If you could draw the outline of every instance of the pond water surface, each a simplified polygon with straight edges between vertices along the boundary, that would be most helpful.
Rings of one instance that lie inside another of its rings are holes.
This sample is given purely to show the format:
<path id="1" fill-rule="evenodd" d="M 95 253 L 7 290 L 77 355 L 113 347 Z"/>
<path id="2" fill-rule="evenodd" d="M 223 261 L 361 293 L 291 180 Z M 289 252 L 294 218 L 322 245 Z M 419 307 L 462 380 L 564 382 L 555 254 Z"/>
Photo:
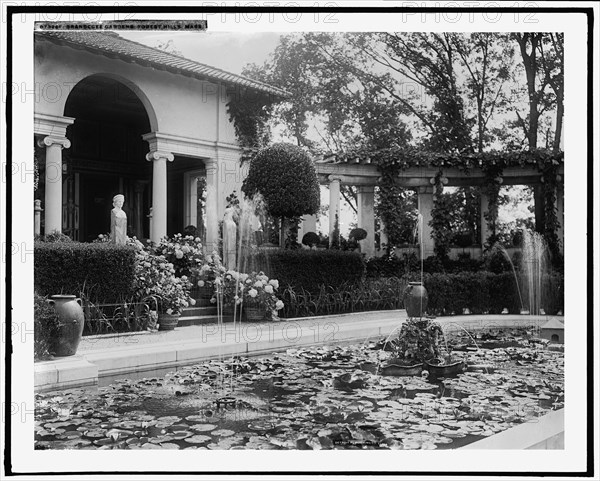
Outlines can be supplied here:
<path id="1" fill-rule="evenodd" d="M 456 448 L 525 422 L 533 422 L 547 411 L 564 407 L 563 353 L 545 349 L 543 344 L 531 341 L 521 332 L 501 332 L 493 349 L 464 350 L 453 355 L 465 358 L 470 368 L 454 378 L 431 380 L 426 377 L 393 377 L 377 375 L 377 366 L 392 354 L 379 349 L 382 343 L 295 348 L 279 354 L 253 358 L 231 357 L 183 368 L 160 377 L 117 381 L 105 387 L 36 394 L 35 449 L 441 449 Z M 455 338 L 454 345 L 460 346 L 461 338 Z"/>

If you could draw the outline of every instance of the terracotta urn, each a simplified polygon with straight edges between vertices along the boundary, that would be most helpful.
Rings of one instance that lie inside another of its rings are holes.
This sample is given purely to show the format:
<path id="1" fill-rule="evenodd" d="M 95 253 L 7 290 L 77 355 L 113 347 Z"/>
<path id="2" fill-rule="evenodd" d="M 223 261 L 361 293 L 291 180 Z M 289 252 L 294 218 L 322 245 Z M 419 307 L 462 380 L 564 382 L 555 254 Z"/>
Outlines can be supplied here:
<path id="1" fill-rule="evenodd" d="M 174 330 L 177 326 L 180 318 L 180 314 L 173 314 L 159 313 L 158 320 L 159 326 L 159 330 L 164 331 L 170 330 Z"/>
<path id="2" fill-rule="evenodd" d="M 56 339 L 53 339 L 51 350 L 55 356 L 68 356 L 75 355 L 82 337 L 84 327 L 85 319 L 80 299 L 73 295 L 53 295 L 47 302 L 53 306 L 58 317 L 58 329 Z"/>
<path id="3" fill-rule="evenodd" d="M 403 301 L 408 317 L 415 317 L 422 318 L 425 314 L 428 302 L 428 294 L 421 282 L 409 282 L 409 284 L 404 291 L 403 296 Z"/>

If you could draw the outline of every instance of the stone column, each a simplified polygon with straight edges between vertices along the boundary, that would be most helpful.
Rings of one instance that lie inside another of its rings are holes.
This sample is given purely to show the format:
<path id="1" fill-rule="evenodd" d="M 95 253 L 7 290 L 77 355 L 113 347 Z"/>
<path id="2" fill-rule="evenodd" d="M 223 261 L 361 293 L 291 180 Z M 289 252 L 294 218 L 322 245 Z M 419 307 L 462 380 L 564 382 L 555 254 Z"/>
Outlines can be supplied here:
<path id="1" fill-rule="evenodd" d="M 329 244 L 331 247 L 333 240 L 333 234 L 335 227 L 336 215 L 338 220 L 338 228 L 339 230 L 340 200 L 340 186 L 341 178 L 338 176 L 331 175 L 328 177 L 329 183 L 330 194 L 329 213 Z"/>
<path id="2" fill-rule="evenodd" d="M 189 180 L 189 187 L 190 191 L 188 213 L 189 211 L 188 218 L 186 221 L 186 225 L 194 225 L 198 228 L 197 222 L 198 196 L 197 192 L 198 188 L 198 181 L 196 175 L 192 175 Z"/>
<path id="3" fill-rule="evenodd" d="M 42 210 L 41 204 L 41 200 L 37 199 L 35 200 L 34 201 L 34 235 L 40 235 L 41 233 L 41 213 L 43 209 Z"/>
<path id="4" fill-rule="evenodd" d="M 483 191 L 480 195 L 480 241 L 482 249 L 482 253 L 485 246 L 487 240 L 491 233 L 489 229 L 488 223 L 486 219 L 489 203 L 489 198 Z"/>
<path id="5" fill-rule="evenodd" d="M 152 191 L 152 217 L 150 239 L 153 243 L 158 243 L 161 239 L 167 235 L 167 161 L 172 162 L 174 158 L 173 154 L 169 152 L 159 151 L 151 151 L 146 155 L 146 159 L 153 162 Z"/>
<path id="6" fill-rule="evenodd" d="M 365 253 L 367 257 L 372 257 L 375 252 L 375 226 L 374 203 L 374 186 L 358 186 L 358 197 L 357 201 L 358 207 L 358 227 L 362 228 L 367 232 L 367 236 L 364 240 L 360 241 L 361 247 L 361 252 Z"/>
<path id="7" fill-rule="evenodd" d="M 422 217 L 423 226 L 419 241 L 423 247 L 423 258 L 426 258 L 434 254 L 434 241 L 432 237 L 432 229 L 429 224 L 432 218 L 431 212 L 433 208 L 433 187 L 423 186 L 418 188 L 417 195 L 418 193 L 418 209 Z"/>
<path id="8" fill-rule="evenodd" d="M 71 143 L 66 137 L 60 136 L 48 135 L 39 142 L 39 146 L 46 146 L 45 177 L 45 234 L 49 234 L 54 231 L 62 232 L 62 149 L 70 147 Z"/>
<path id="9" fill-rule="evenodd" d="M 211 254 L 213 250 L 218 250 L 218 242 L 219 238 L 218 225 L 219 220 L 218 201 L 218 164 L 216 159 L 204 159 L 206 170 L 206 252 Z"/>

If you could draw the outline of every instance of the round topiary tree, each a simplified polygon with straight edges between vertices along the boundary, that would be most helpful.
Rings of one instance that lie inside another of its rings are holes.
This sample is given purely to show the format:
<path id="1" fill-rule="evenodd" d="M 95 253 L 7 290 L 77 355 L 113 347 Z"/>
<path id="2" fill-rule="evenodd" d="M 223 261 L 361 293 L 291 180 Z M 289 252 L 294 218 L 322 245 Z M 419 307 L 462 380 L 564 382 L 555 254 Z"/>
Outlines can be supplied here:
<path id="1" fill-rule="evenodd" d="M 354 239 L 352 240 L 359 241 L 365 239 L 367 236 L 367 231 L 362 228 L 358 227 L 351 230 L 349 235 L 349 239 Z"/>
<path id="2" fill-rule="evenodd" d="M 281 230 L 280 245 L 284 247 L 284 227 L 286 218 L 295 218 L 307 214 L 316 214 L 320 206 L 320 190 L 315 166 L 309 155 L 304 150 L 297 146 L 285 143 L 276 143 L 259 151 L 251 161 L 248 175 L 243 181 L 242 190 L 246 196 L 253 198 L 258 192 L 262 195 L 265 202 L 267 212 L 272 216 L 281 219 Z"/>
<path id="3" fill-rule="evenodd" d="M 308 246 L 308 247 L 312 247 L 319 244 L 320 243 L 320 239 L 319 235 L 314 232 L 307 232 L 307 233 L 303 235 L 302 242 L 302 244 Z"/>

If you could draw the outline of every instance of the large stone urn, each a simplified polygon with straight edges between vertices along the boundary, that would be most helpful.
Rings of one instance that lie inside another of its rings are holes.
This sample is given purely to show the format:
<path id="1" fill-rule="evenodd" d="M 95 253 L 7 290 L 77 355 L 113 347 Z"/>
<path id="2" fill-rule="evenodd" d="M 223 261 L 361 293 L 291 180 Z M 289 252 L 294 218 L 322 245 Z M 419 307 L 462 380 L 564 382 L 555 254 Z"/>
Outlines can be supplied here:
<path id="1" fill-rule="evenodd" d="M 404 291 L 403 296 L 403 301 L 408 317 L 418 318 L 422 318 L 425 314 L 428 302 L 428 294 L 425 288 L 421 282 L 409 282 L 409 284 Z"/>
<path id="2" fill-rule="evenodd" d="M 84 314 L 81 304 L 82 300 L 73 295 L 53 295 L 47 302 L 53 306 L 58 317 L 57 337 L 52 340 L 50 351 L 56 356 L 71 356 L 76 354 L 81 339 L 85 321 Z"/>

